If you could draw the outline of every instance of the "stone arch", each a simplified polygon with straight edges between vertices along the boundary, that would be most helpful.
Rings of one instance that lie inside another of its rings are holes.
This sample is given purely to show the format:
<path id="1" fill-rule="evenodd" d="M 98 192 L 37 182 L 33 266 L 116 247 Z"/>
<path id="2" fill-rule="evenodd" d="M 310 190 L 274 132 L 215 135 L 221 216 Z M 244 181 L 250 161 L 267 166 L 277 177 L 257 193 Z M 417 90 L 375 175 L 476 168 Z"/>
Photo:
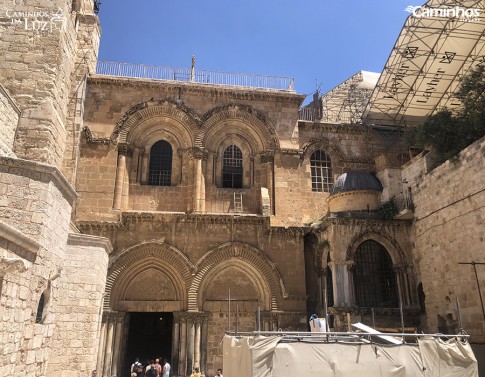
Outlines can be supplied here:
<path id="1" fill-rule="evenodd" d="M 206 284 L 207 278 L 211 276 L 211 272 L 217 267 L 230 260 L 239 262 L 241 267 L 256 281 L 262 286 L 266 286 L 269 292 L 267 296 L 269 301 L 267 310 L 277 310 L 281 305 L 282 300 L 288 296 L 283 280 L 274 263 L 260 250 L 250 245 L 238 242 L 230 242 L 221 245 L 209 251 L 197 262 L 196 266 L 197 272 L 194 277 L 188 292 L 188 307 L 189 311 L 196 311 L 200 310 L 202 301 L 201 288 Z"/>
<path id="2" fill-rule="evenodd" d="M 219 106 L 209 111 L 202 117 L 200 133 L 196 140 L 196 146 L 203 147 L 210 149 L 214 139 L 219 134 L 227 132 L 226 122 L 235 121 L 242 126 L 236 130 L 248 139 L 254 139 L 258 145 L 252 147 L 262 150 L 275 150 L 279 148 L 279 140 L 274 126 L 263 114 L 247 105 L 237 104 L 228 104 Z M 236 122 L 230 126 L 237 127 Z"/>
<path id="3" fill-rule="evenodd" d="M 234 290 L 231 290 L 231 297 L 234 299 L 241 299 L 241 291 L 246 297 L 251 295 L 251 290 L 255 291 L 258 298 L 258 302 L 262 303 L 262 310 L 271 310 L 271 290 L 261 273 L 252 265 L 245 260 L 240 260 L 229 259 L 220 262 L 217 267 L 209 270 L 204 277 L 199 288 L 197 301 L 198 309 L 205 310 L 204 305 L 205 300 L 208 296 L 209 291 L 215 280 L 219 277 L 229 277 L 232 281 L 236 275 L 240 275 L 244 276 L 244 283 L 247 283 L 245 288 L 242 283 L 238 286 L 239 294 L 235 294 Z M 223 298 L 227 298 L 227 289 L 225 286 Z M 229 275 L 225 271 L 230 270 Z M 247 286 L 251 286 L 249 290 Z"/>
<path id="4" fill-rule="evenodd" d="M 195 268 L 184 254 L 172 245 L 163 242 L 155 241 L 149 241 L 134 245 L 122 251 L 110 262 L 105 290 L 104 309 L 106 311 L 114 307 L 133 279 L 137 272 L 146 271 L 150 266 L 159 272 L 162 267 L 164 272 L 171 281 L 176 289 L 179 298 L 185 307 L 187 300 L 187 289 L 190 285 L 192 274 Z"/>
<path id="5" fill-rule="evenodd" d="M 169 99 L 152 99 L 136 104 L 123 115 L 117 123 L 110 139 L 113 143 L 118 144 L 128 143 L 129 135 L 134 127 L 144 120 L 152 118 L 158 118 L 162 117 L 171 119 L 176 123 L 180 124 L 189 135 L 191 135 L 192 145 L 200 123 L 200 118 L 197 113 L 183 104 Z"/>
<path id="6" fill-rule="evenodd" d="M 352 238 L 346 251 L 346 257 L 347 261 L 353 261 L 357 248 L 365 241 L 369 240 L 373 240 L 379 243 L 386 249 L 390 256 L 394 266 L 406 266 L 408 265 L 404 251 L 396 240 L 388 234 L 369 231 L 365 231 L 357 235 Z"/>
<path id="7" fill-rule="evenodd" d="M 331 158 L 333 163 L 340 163 L 345 160 L 345 155 L 342 151 L 337 145 L 330 141 L 326 138 L 312 138 L 306 143 L 302 147 L 302 159 L 309 161 L 311 156 L 316 150 L 321 149 L 325 151 Z"/>

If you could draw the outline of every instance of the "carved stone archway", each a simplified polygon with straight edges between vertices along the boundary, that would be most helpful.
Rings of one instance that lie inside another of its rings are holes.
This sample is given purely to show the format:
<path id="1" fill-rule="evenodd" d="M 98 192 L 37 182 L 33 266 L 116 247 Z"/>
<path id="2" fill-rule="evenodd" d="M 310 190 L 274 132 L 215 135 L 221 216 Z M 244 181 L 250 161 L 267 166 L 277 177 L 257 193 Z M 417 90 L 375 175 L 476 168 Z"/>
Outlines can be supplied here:
<path id="1" fill-rule="evenodd" d="M 179 301 L 181 301 L 181 310 L 186 309 L 187 297 L 186 293 L 192 277 L 192 271 L 194 267 L 183 253 L 173 246 L 166 243 L 154 241 L 150 241 L 135 245 L 120 252 L 111 262 L 108 271 L 108 275 L 105 292 L 104 311 L 115 310 L 132 282 L 135 275 L 143 273 L 153 268 L 153 272 L 158 271 L 166 276 L 173 285 Z"/>
<path id="2" fill-rule="evenodd" d="M 277 310 L 281 305 L 283 299 L 288 296 L 287 292 L 280 274 L 276 267 L 263 252 L 256 248 L 247 244 L 236 242 L 231 242 L 218 246 L 207 253 L 197 262 L 196 267 L 197 272 L 193 278 L 192 283 L 188 291 L 188 311 L 200 311 L 203 300 L 201 293 L 206 283 L 217 269 L 218 266 L 222 266 L 226 261 L 231 260 L 240 265 L 243 270 L 255 281 L 260 288 L 267 287 L 268 293 L 261 295 L 267 298 L 267 310 Z"/>

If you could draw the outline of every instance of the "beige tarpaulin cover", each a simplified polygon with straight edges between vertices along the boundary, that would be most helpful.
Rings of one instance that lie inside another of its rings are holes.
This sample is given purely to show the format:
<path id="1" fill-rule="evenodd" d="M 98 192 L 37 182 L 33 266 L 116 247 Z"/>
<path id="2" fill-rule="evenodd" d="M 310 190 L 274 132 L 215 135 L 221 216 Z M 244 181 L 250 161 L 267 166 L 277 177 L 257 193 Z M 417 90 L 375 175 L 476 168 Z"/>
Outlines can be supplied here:
<path id="1" fill-rule="evenodd" d="M 424 338 L 416 345 L 387 346 L 372 344 L 332 343 L 290 342 L 281 342 L 281 337 L 274 336 L 266 337 L 235 337 L 225 336 L 224 341 L 224 351 L 223 368 L 225 377 L 293 377 L 297 376 L 314 377 L 334 376 L 339 377 L 374 377 L 378 376 L 409 377 L 419 376 L 426 377 L 478 377 L 477 362 L 469 345 L 453 340 L 446 342 L 432 338 Z"/>

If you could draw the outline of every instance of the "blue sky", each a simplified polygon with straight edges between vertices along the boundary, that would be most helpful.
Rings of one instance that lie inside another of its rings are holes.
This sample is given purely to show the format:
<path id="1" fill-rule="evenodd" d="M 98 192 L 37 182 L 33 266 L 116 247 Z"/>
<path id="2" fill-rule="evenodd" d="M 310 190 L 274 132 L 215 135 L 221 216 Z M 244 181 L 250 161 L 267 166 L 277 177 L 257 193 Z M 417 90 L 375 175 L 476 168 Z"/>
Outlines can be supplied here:
<path id="1" fill-rule="evenodd" d="M 228 72 L 235 72 L 277 76 L 287 76 L 295 78 L 295 86 L 298 93 L 311 94 L 315 89 L 317 80 L 323 93 L 329 90 L 360 70 L 381 72 L 384 65 L 408 14 L 404 9 L 409 5 L 419 5 L 423 3 L 410 0 L 335 1 L 317 0 L 290 1 L 286 0 L 247 0 L 243 1 L 225 0 L 146 0 L 138 2 L 123 0 L 104 0 L 101 6 L 100 17 L 103 32 L 99 60 L 182 67 L 190 67 L 192 54 L 196 55 L 196 68 Z"/>

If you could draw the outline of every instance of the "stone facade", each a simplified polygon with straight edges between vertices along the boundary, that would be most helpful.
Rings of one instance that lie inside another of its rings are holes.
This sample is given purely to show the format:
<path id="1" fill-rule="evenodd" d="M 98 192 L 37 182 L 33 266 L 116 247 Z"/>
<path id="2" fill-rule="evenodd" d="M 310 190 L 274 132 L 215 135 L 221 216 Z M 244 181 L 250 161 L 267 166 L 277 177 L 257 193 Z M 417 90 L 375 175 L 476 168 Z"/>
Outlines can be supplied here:
<path id="1" fill-rule="evenodd" d="M 386 328 L 400 328 L 400 303 L 405 315 L 405 326 L 427 331 L 457 331 L 456 298 L 460 301 L 463 324 L 474 342 L 484 342 L 479 293 L 471 266 L 457 263 L 480 261 L 483 188 L 484 141 L 479 141 L 462 152 L 456 161 L 436 167 L 431 154 L 423 153 L 402 167 L 375 157 L 386 153 L 390 144 L 383 132 L 371 127 L 298 120 L 298 110 L 305 96 L 289 91 L 106 76 L 94 73 L 101 30 L 92 1 L 30 1 L 29 6 L 46 13 L 59 8 L 65 17 L 65 27 L 45 33 L 1 23 L 0 50 L 9 52 L 0 63 L 0 130 L 0 334 L 0 375 L 87 376 L 94 369 L 103 377 L 124 376 L 136 356 L 169 358 L 174 376 L 184 376 L 197 366 L 208 376 L 222 365 L 221 339 L 225 331 L 249 331 L 306 330 L 309 314 L 331 313 L 335 330 L 347 330 L 347 318 Z M 375 172 L 385 188 L 382 192 L 361 187 L 339 194 L 331 194 L 332 183 L 342 174 L 350 171 Z M 170 145 L 169 182 L 165 185 L 152 184 L 152 147 L 162 140 Z M 376 206 L 404 193 L 414 200 L 413 206 L 391 218 L 378 217 Z M 240 185 L 225 184 L 226 151 L 234 146 L 239 149 Z M 366 270 L 385 277 L 378 289 L 360 275 L 367 253 L 375 256 Z M 319 184 L 316 171 L 327 174 Z M 477 264 L 479 284 L 485 284 Z"/>
<path id="2" fill-rule="evenodd" d="M 482 139 L 463 150 L 455 160 L 450 160 L 430 171 L 430 155 L 419 156 L 403 167 L 403 174 L 411 189 L 415 206 L 413 240 L 414 245 L 413 252 L 415 266 L 424 291 L 428 326 L 433 331 L 453 332 L 458 330 L 459 325 L 456 305 L 457 299 L 461 307 L 461 315 L 464 329 L 471 334 L 474 341 L 481 344 L 485 341 L 484 314 L 480 305 L 480 294 L 477 283 L 483 287 L 484 281 L 483 265 L 476 265 L 478 282 L 473 267 L 469 265 L 460 265 L 460 263 L 483 262 L 483 247 L 484 243 L 483 224 L 485 217 L 485 210 L 483 206 L 485 202 L 485 175 L 483 167 L 485 163 L 485 140 Z"/>

